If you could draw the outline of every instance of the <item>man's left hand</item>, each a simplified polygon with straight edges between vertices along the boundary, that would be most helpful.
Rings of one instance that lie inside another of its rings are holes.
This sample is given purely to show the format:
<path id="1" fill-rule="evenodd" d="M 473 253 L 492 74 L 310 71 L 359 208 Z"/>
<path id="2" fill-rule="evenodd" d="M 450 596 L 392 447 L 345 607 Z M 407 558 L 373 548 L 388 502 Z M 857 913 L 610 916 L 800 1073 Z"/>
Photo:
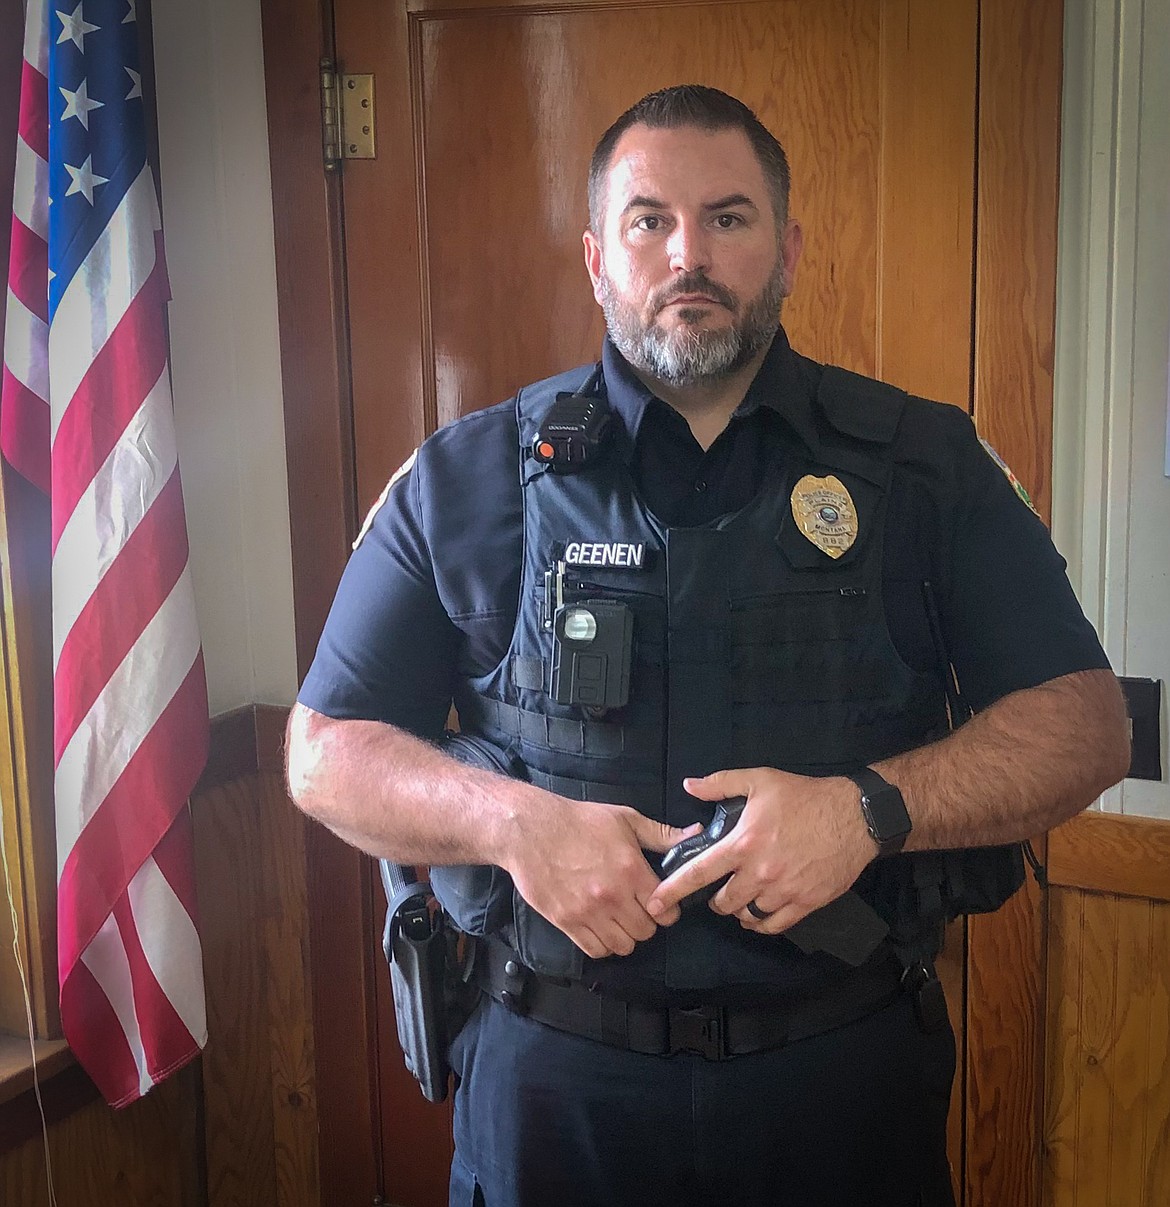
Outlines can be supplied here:
<path id="1" fill-rule="evenodd" d="M 847 891 L 877 852 L 861 812 L 856 784 L 842 777 L 806 777 L 768 768 L 719 771 L 709 776 L 683 781 L 688 794 L 714 803 L 737 795 L 748 799 L 737 826 L 730 833 L 662 882 L 646 903 L 651 915 L 667 914 L 682 898 L 730 874 L 730 879 L 714 896 L 709 906 L 720 914 L 734 914 L 746 929 L 776 935 Z M 760 919 L 747 909 L 750 902 L 767 917 Z"/>

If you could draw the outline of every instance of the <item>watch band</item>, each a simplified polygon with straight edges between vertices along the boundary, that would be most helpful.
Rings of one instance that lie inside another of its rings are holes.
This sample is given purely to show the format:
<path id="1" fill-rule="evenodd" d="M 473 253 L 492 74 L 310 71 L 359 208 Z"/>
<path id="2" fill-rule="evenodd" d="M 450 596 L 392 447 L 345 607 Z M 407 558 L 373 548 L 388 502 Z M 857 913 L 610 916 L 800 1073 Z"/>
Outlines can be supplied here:
<path id="1" fill-rule="evenodd" d="M 870 767 L 865 767 L 846 775 L 860 790 L 860 806 L 869 832 L 878 847 L 878 858 L 886 858 L 901 851 L 912 829 L 912 822 L 899 789 Z"/>

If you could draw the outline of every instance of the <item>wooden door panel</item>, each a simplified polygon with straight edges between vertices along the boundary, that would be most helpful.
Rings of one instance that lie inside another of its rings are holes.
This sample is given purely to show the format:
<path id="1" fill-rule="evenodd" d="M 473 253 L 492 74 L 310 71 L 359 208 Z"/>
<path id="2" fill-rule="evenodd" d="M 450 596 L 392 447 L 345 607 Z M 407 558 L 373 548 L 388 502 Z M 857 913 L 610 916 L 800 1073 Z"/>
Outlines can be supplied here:
<path id="1" fill-rule="evenodd" d="M 345 200 L 359 499 L 371 499 L 416 441 L 439 423 L 506 398 L 521 383 L 596 357 L 602 328 L 581 261 L 587 163 L 592 147 L 609 122 L 646 91 L 683 80 L 714 84 L 742 97 L 782 139 L 793 166 L 792 212 L 804 224 L 806 251 L 785 320 L 795 345 L 807 354 L 880 376 L 923 394 L 970 405 L 976 12 L 974 0 L 939 7 L 920 1 L 815 0 L 559 6 L 553 11 L 518 5 L 382 5 L 376 20 L 368 0 L 352 0 L 365 19 L 338 14 L 338 53 L 346 69 L 377 71 L 380 132 L 389 159 L 347 165 Z M 401 62 L 408 87 L 390 65 Z"/>
<path id="2" fill-rule="evenodd" d="M 358 497 L 370 501 L 411 448 L 437 425 L 506 397 L 524 382 L 597 357 L 602 328 L 580 254 L 588 159 L 597 138 L 623 109 L 651 89 L 679 82 L 710 83 L 743 98 L 783 141 L 793 168 L 792 213 L 804 224 L 806 249 L 784 323 L 799 350 L 969 408 L 971 397 L 977 0 L 938 5 L 924 0 L 713 0 L 702 3 L 524 2 L 336 0 L 337 57 L 344 70 L 376 73 L 380 157 L 345 165 L 344 192 L 347 292 Z M 385 978 L 376 979 L 384 1194 L 407 1207 L 441 1204 L 450 1149 L 448 1111 L 427 1106 L 402 1072 Z M 957 1162 L 962 1123 L 956 1114 L 952 1145 Z M 951 980 L 961 983 L 961 944 Z"/>
<path id="3" fill-rule="evenodd" d="M 765 122 L 784 131 L 796 174 L 792 212 L 807 216 L 810 259 L 791 313 L 792 339 L 816 355 L 834 350 L 851 367 L 874 367 L 878 138 L 878 23 L 873 5 L 752 3 L 540 13 L 466 14 L 423 20 L 419 35 L 424 104 L 427 255 L 438 421 L 504 398 L 521 383 L 596 357 L 602 327 L 581 261 L 580 234 L 586 223 L 585 184 L 588 155 L 609 121 L 645 92 L 681 80 L 720 85 L 757 109 Z M 833 284 L 835 264 L 858 283 L 838 293 Z M 813 141 L 849 150 L 843 155 L 814 153 Z M 806 53 L 785 52 L 799 40 Z"/>

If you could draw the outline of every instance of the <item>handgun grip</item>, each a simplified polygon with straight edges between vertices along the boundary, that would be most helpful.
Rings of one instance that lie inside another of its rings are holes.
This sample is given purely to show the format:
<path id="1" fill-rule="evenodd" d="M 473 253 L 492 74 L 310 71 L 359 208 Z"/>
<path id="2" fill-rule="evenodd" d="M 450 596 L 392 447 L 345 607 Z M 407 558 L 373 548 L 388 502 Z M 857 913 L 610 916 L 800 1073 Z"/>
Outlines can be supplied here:
<path id="1" fill-rule="evenodd" d="M 784 935 L 806 954 L 825 952 L 853 966 L 859 966 L 867 960 L 889 933 L 889 928 L 873 909 L 851 890 L 785 930 Z M 740 796 L 720 802 L 710 823 L 701 833 L 684 839 L 665 853 L 660 861 L 660 875 L 665 879 L 727 835 L 735 826 L 747 802 L 746 797 Z M 729 877 L 723 877 L 691 894 L 679 903 L 682 909 L 709 902 Z"/>
<path id="2" fill-rule="evenodd" d="M 668 877 L 723 838 L 735 827 L 747 802 L 746 796 L 736 796 L 718 803 L 711 821 L 702 832 L 684 839 L 666 852 L 661 859 L 659 874 L 664 879 Z M 709 901 L 726 880 L 723 878 L 694 892 L 680 902 L 681 909 Z"/>

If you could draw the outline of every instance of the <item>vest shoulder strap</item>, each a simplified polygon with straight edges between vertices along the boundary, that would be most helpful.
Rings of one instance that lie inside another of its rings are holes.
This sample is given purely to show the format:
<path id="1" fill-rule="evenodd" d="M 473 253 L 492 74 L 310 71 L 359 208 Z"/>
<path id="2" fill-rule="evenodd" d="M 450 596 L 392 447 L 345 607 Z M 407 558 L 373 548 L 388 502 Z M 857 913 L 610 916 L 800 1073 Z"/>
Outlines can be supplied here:
<path id="1" fill-rule="evenodd" d="M 893 442 L 908 396 L 903 390 L 883 382 L 854 373 L 836 366 L 825 366 L 818 391 L 818 402 L 829 423 L 839 432 L 868 442 L 887 445 Z"/>

